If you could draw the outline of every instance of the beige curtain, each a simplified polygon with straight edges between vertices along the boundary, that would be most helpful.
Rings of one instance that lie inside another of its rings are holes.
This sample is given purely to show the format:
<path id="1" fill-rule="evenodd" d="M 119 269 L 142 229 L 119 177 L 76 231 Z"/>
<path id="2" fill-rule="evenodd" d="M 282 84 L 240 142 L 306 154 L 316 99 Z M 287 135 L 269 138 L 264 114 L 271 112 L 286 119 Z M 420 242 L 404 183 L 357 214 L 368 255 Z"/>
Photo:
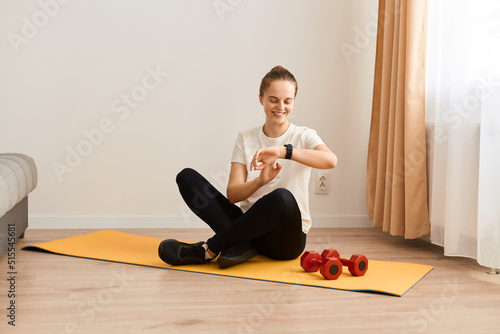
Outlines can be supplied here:
<path id="1" fill-rule="evenodd" d="M 426 40 L 427 0 L 379 0 L 379 20 L 377 38 L 373 102 L 367 166 L 367 197 L 368 215 L 373 221 L 374 227 L 382 227 L 383 231 L 410 239 L 416 238 L 430 234 L 430 227 L 427 198 L 426 150 L 425 133 L 425 50 Z"/>

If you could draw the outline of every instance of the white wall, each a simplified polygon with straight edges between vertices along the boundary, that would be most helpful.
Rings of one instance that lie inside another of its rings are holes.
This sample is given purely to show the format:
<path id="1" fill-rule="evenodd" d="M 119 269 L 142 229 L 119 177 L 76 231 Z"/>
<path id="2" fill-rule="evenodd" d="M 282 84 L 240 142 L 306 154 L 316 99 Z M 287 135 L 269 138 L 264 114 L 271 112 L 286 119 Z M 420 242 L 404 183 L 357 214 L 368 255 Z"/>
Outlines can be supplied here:
<path id="1" fill-rule="evenodd" d="M 313 127 L 339 158 L 338 166 L 331 172 L 331 190 L 329 195 L 311 195 L 311 210 L 317 226 L 367 225 L 365 197 L 367 143 L 371 110 L 377 0 L 314 0 L 310 1 L 290 0 L 150 0 L 146 1 L 58 0 L 23 1 L 0 0 L 0 152 L 22 152 L 35 158 L 39 173 L 39 185 L 30 196 L 30 225 L 34 227 L 120 227 L 201 225 L 190 215 L 177 192 L 175 174 L 186 166 L 196 168 L 224 192 L 232 147 L 238 132 L 264 123 L 264 116 L 257 97 L 261 78 L 275 65 L 280 64 L 291 70 L 298 80 L 299 88 L 292 123 Z M 68 155 L 69 150 L 79 151 L 79 157 Z M 94 144 L 84 135 L 85 131 L 92 134 Z M 129 107 L 123 99 L 132 96 Z M 157 72 L 155 80 L 150 72 Z"/>

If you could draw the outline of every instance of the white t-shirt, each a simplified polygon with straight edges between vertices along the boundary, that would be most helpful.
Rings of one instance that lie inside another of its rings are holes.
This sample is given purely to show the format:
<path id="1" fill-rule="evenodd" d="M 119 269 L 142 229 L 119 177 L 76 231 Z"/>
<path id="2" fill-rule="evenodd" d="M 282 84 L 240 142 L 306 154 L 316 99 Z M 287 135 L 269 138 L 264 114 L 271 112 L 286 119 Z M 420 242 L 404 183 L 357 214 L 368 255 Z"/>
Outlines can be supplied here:
<path id="1" fill-rule="evenodd" d="M 251 181 L 260 175 L 260 170 L 250 172 L 250 165 L 253 157 L 256 151 L 264 147 L 277 146 L 282 146 L 286 144 L 292 144 L 294 148 L 305 149 L 313 149 L 317 146 L 324 143 L 314 130 L 306 127 L 296 126 L 291 123 L 286 132 L 281 136 L 277 138 L 271 138 L 266 136 L 263 131 L 263 126 L 258 127 L 239 134 L 235 144 L 231 161 L 245 165 L 247 170 L 247 181 Z M 280 159 L 279 163 L 282 167 L 280 173 L 271 181 L 259 189 L 247 199 L 240 203 L 241 209 L 245 212 L 259 199 L 265 195 L 278 188 L 284 188 L 290 191 L 294 196 L 298 204 L 301 213 L 302 221 L 302 231 L 307 234 L 312 224 L 309 208 L 309 194 L 308 190 L 311 171 L 311 167 L 296 162 L 291 160 Z"/>

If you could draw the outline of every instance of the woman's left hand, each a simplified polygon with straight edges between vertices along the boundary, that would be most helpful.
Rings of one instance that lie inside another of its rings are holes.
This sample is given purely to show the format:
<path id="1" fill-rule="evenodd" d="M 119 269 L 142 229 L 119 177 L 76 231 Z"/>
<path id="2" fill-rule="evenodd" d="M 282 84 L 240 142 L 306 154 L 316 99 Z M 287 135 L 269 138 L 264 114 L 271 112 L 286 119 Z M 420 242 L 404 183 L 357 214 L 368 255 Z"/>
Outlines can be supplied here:
<path id="1" fill-rule="evenodd" d="M 250 171 L 257 170 L 261 170 L 268 166 L 274 166 L 277 159 L 281 157 L 284 147 L 276 146 L 272 146 L 274 147 L 269 147 L 263 148 L 257 151 L 254 156 L 251 163 L 250 167 Z"/>

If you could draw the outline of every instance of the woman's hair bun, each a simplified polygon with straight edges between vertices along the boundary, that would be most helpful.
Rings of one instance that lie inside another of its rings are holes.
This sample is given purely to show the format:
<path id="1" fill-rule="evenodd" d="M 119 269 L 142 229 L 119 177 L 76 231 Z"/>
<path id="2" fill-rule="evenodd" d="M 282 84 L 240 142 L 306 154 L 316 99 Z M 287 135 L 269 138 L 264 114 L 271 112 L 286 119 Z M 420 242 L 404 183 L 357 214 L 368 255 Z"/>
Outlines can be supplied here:
<path id="1" fill-rule="evenodd" d="M 274 67 L 273 67 L 270 72 L 284 71 L 288 71 L 287 72 L 289 71 L 285 68 L 279 65 L 278 65 Z"/>
<path id="2" fill-rule="evenodd" d="M 259 92 L 261 96 L 264 96 L 264 92 L 270 85 L 272 81 L 277 80 L 281 80 L 288 81 L 294 84 L 296 89 L 295 90 L 295 95 L 297 94 L 298 86 L 297 82 L 295 78 L 292 73 L 282 66 L 278 65 L 270 70 L 264 77 L 261 82 L 260 88 Z"/>

